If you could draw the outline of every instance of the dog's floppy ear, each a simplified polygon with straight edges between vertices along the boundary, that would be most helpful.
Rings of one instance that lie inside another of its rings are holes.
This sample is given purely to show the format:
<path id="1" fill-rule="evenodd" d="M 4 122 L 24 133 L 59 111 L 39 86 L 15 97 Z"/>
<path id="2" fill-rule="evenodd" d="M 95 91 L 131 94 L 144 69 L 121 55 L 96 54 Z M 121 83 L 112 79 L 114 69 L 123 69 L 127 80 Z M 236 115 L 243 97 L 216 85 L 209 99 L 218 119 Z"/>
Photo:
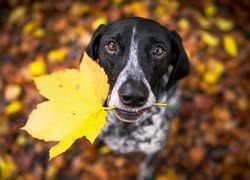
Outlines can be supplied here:
<path id="1" fill-rule="evenodd" d="M 173 54 L 173 58 L 171 59 L 171 63 L 170 63 L 173 67 L 172 74 L 171 72 L 170 78 L 167 85 L 167 90 L 176 82 L 180 79 L 188 75 L 189 73 L 189 61 L 186 53 L 183 47 L 181 38 L 175 30 L 171 30 L 173 31 L 170 31 L 172 37 L 171 39 L 171 43 Z"/>
<path id="2" fill-rule="evenodd" d="M 102 35 L 105 30 L 106 25 L 102 25 L 104 24 L 100 25 L 99 26 L 94 33 L 91 40 L 86 49 L 87 54 L 93 59 L 96 60 L 98 57 L 98 52 L 100 40 L 102 36 Z"/>

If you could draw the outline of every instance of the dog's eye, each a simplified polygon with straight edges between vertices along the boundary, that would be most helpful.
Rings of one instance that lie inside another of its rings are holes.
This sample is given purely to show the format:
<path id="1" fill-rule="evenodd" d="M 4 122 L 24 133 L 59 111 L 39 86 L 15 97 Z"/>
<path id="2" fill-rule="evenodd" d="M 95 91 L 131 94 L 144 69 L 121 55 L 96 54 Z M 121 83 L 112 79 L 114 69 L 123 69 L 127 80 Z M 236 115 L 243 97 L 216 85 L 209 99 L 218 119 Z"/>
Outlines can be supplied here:
<path id="1" fill-rule="evenodd" d="M 117 50 L 117 46 L 115 42 L 113 41 L 112 41 L 108 42 L 108 44 L 106 46 L 110 52 L 116 52 Z"/>
<path id="2" fill-rule="evenodd" d="M 160 46 L 156 46 L 153 51 L 153 55 L 156 56 L 163 56 L 165 53 L 164 49 Z"/>

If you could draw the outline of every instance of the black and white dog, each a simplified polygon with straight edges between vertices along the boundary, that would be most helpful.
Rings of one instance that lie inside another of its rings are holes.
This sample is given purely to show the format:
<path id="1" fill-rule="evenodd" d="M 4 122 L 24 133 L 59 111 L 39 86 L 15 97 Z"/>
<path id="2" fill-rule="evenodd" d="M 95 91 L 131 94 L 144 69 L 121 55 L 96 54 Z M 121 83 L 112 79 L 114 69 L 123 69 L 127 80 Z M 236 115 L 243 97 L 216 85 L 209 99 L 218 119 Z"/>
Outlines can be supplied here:
<path id="1" fill-rule="evenodd" d="M 176 82 L 185 76 L 189 73 L 189 63 L 188 58 L 183 48 L 181 39 L 178 34 L 151 20 L 140 18 L 125 18 L 106 25 L 100 25 L 94 34 L 86 50 L 89 56 L 94 60 L 99 59 L 99 64 L 104 68 L 111 86 L 109 94 L 106 103 L 109 106 L 113 106 L 118 107 L 114 110 L 109 110 L 106 124 L 98 138 L 106 143 L 113 151 L 120 153 L 142 152 L 146 153 L 144 161 L 140 165 L 139 179 L 152 179 L 155 165 L 156 156 L 163 147 L 166 141 L 169 121 L 177 112 L 180 106 L 180 89 Z M 168 102 L 167 108 L 153 106 L 154 102 Z"/>

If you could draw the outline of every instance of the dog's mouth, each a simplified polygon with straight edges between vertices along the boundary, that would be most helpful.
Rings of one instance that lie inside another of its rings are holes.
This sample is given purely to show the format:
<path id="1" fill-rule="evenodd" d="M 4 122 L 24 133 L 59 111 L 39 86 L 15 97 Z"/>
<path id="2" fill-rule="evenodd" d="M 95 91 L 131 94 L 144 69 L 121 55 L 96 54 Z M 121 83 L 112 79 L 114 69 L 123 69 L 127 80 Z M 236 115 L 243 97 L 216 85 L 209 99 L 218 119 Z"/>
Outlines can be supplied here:
<path id="1" fill-rule="evenodd" d="M 138 110 L 125 110 L 117 108 L 115 109 L 115 113 L 118 118 L 119 119 L 126 122 L 135 122 L 140 120 L 143 116 L 143 114 L 146 109 Z"/>

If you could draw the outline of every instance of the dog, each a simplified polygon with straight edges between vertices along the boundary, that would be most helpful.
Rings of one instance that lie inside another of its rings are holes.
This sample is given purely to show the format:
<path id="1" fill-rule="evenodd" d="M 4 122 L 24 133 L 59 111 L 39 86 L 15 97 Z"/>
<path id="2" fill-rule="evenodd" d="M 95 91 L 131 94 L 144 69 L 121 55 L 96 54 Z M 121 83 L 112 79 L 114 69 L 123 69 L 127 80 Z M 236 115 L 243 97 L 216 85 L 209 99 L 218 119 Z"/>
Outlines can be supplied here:
<path id="1" fill-rule="evenodd" d="M 124 154 L 136 152 L 141 152 L 145 153 L 145 157 L 140 166 L 138 179 L 152 179 L 157 159 L 157 155 L 164 146 L 166 142 L 168 131 L 169 121 L 178 111 L 180 107 L 180 88 L 177 81 L 181 79 L 189 74 L 189 61 L 182 44 L 182 40 L 175 30 L 168 30 L 167 28 L 152 20 L 136 17 L 117 20 L 107 25 L 100 25 L 94 33 L 86 49 L 87 54 L 95 61 L 96 59 L 107 75 L 110 86 L 109 94 L 105 104 L 109 106 L 115 106 L 116 109 L 108 111 L 106 123 L 98 138 L 106 144 L 115 152 Z M 156 102 L 168 102 L 168 107 L 162 107 L 152 106 Z"/>

